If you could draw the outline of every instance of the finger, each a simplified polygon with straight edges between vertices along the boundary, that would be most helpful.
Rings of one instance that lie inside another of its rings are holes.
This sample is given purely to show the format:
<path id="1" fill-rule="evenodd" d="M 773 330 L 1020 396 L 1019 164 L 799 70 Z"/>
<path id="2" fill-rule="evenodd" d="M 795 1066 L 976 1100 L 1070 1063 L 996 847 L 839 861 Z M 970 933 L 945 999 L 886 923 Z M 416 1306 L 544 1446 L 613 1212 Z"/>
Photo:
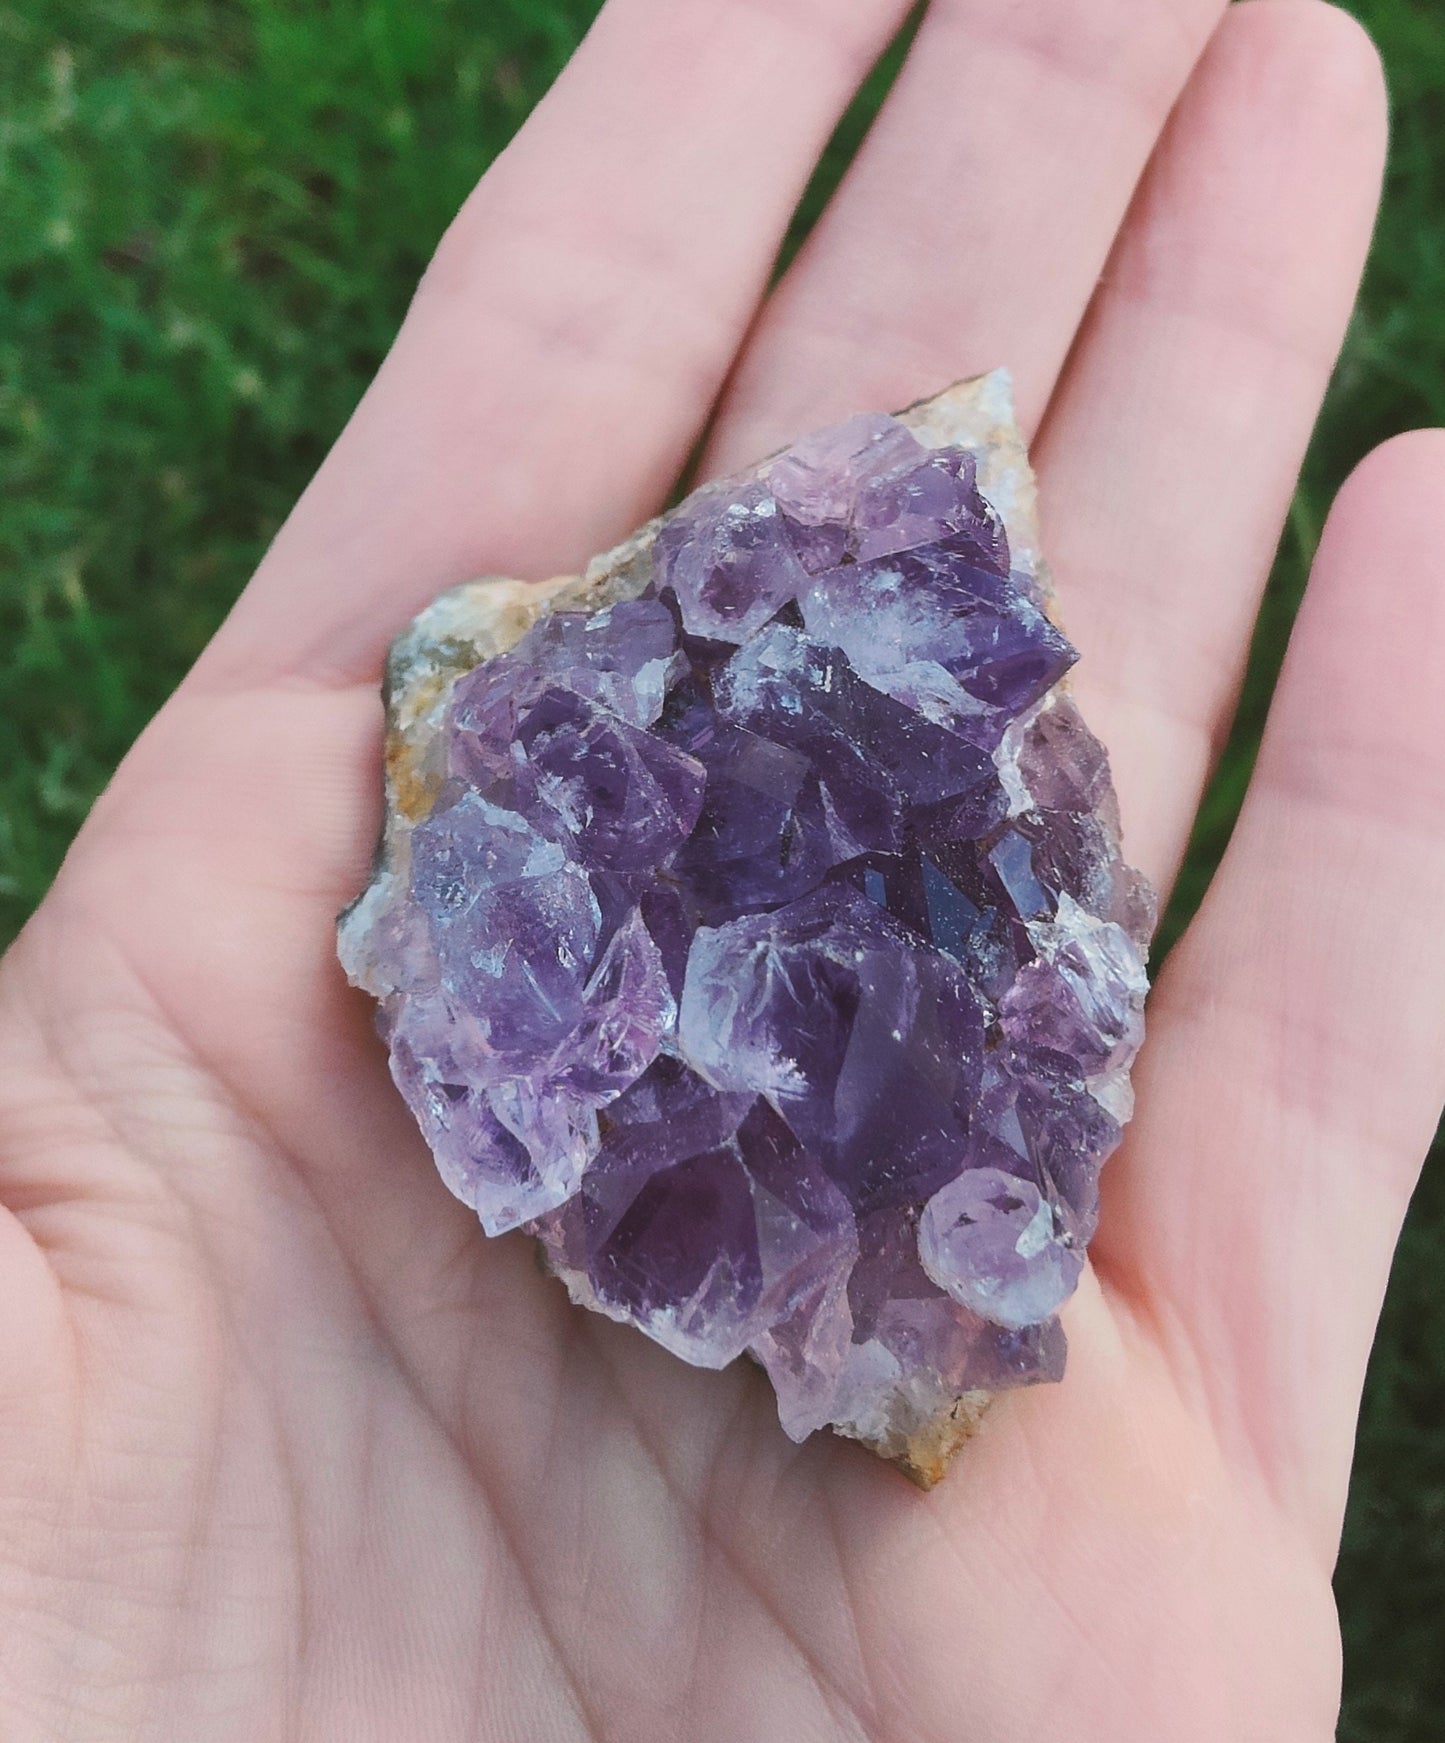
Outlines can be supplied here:
<path id="1" fill-rule="evenodd" d="M 707 470 L 721 470 L 756 458 L 808 428 L 856 410 L 901 407 L 959 377 L 1005 365 L 1013 371 L 1026 427 L 1039 419 L 1148 154 L 1223 5 L 1216 0 L 941 0 L 931 8 L 890 98 L 835 199 L 766 309 L 729 392 Z"/>
<path id="2" fill-rule="evenodd" d="M 1333 1556 L 1342 1512 L 1360 1387 L 1399 1227 L 1445 1092 L 1445 697 L 1439 682 L 1445 647 L 1445 432 L 1400 438 L 1370 458 L 1347 485 L 1330 519 L 1289 651 L 1246 805 L 1224 862 L 1195 923 L 1170 958 L 1152 1003 L 1152 1037 L 1141 1061 L 1140 1110 L 1125 1155 L 1113 1168 L 1099 1254 L 1107 1277 L 1186 1332 L 1190 1365 L 1224 1428 Z"/>
<path id="3" fill-rule="evenodd" d="M 1377 208 L 1388 121 L 1378 54 L 1352 18 L 1319 0 L 1249 0 L 1230 8 L 1173 118 L 1120 239 L 1037 447 L 1044 506 L 1065 623 L 1083 653 L 1076 680 L 1085 714 L 1111 750 L 1132 856 L 1163 889 L 1176 873 L 1206 775 L 1230 717 L 1254 619 L 1313 425 L 1348 323 Z"/>
<path id="4" fill-rule="evenodd" d="M 839 110 L 899 19 L 906 0 L 610 0 L 578 54 L 514 143 L 483 180 L 445 236 L 381 373 L 280 535 L 203 669 L 203 676 L 247 680 L 293 669 L 343 678 L 372 673 L 394 629 L 444 586 L 484 571 L 543 576 L 577 564 L 651 513 L 681 467 L 758 299 L 789 216 Z"/>

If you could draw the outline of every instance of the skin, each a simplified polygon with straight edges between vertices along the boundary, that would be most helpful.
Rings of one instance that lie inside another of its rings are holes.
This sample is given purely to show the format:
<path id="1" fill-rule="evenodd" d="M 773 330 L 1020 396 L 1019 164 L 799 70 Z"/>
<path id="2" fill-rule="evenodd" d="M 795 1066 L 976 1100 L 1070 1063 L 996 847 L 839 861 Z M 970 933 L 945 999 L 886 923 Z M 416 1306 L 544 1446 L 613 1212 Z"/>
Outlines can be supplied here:
<path id="1" fill-rule="evenodd" d="M 38 1740 L 652 1741 L 1325 1743 L 1337 1709 L 1339 1637 L 1329 1590 L 1362 1375 L 1399 1224 L 1445 1090 L 1445 691 L 1445 435 L 1417 433 L 1374 454 L 1346 487 L 1328 524 L 1240 826 L 1204 907 L 1153 993 L 1136 1120 L 1107 1174 L 1103 1230 L 1067 1323 L 1073 1349 L 1063 1384 L 1005 1397 L 933 1495 L 829 1436 L 789 1445 L 755 1371 L 693 1372 L 630 1332 L 571 1310 L 517 1238 L 491 1243 L 439 1184 L 333 955 L 332 915 L 362 882 L 377 819 L 380 657 L 390 635 L 441 586 L 485 569 L 543 577 L 606 545 L 657 505 L 717 405 L 703 471 L 738 463 L 847 410 L 902 404 L 963 374 L 1009 362 L 1032 430 L 1082 706 L 1113 751 L 1132 856 L 1167 889 L 1236 689 L 1249 626 L 1358 280 L 1378 191 L 1386 112 L 1375 53 L 1344 14 L 1305 0 L 937 0 L 883 118 L 803 255 L 760 307 L 781 228 L 848 92 L 902 15 L 898 0 L 610 0 L 587 44 L 446 234 L 388 361 L 217 640 L 124 764 L 0 976 L 0 1736 Z"/>

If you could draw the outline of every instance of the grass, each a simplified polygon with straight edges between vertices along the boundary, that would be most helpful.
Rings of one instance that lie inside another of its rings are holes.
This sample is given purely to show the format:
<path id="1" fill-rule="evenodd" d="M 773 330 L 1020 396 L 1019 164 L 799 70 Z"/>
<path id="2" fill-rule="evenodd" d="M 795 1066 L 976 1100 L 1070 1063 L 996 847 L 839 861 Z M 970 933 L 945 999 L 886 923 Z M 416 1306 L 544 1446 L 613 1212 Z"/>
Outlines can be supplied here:
<path id="1" fill-rule="evenodd" d="M 0 940 L 22 923 L 115 762 L 215 627 L 383 353 L 430 247 L 477 172 L 503 144 L 570 51 L 596 6 L 587 0 L 28 0 L 0 7 L 0 723 Z M 1314 446 L 1261 619 L 1237 729 L 1206 805 L 1168 927 L 1172 937 L 1199 898 L 1231 828 L 1310 555 L 1334 488 L 1369 446 L 1403 427 L 1445 421 L 1445 30 L 1433 0 L 1352 0 L 1386 53 L 1395 101 L 1395 144 L 1387 201 L 1363 301 Z M 1445 1407 L 1445 1156 L 1437 1155 L 1410 1214 L 1367 1392 L 1338 1588 L 1348 1649 L 1343 1743 L 1437 1740 L 1445 1703 L 1445 1443 L 1435 1430 Z M 793 239 L 819 209 L 888 83 L 885 65 L 846 119 L 805 202 Z"/>

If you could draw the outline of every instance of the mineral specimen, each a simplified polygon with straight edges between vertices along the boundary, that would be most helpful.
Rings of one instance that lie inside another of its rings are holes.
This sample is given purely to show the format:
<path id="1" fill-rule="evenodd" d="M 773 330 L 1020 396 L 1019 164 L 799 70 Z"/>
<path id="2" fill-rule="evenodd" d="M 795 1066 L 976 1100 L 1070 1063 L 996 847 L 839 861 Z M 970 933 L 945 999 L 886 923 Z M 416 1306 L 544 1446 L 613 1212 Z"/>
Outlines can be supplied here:
<path id="1" fill-rule="evenodd" d="M 991 1391 L 1061 1375 L 1059 1309 L 1076 1286 L 1096 1217 L 1098 1172 L 1130 1110 L 1128 1071 L 1141 1039 L 1151 896 L 1123 860 L 1107 762 L 1063 688 L 1076 654 L 1055 624 L 1034 528 L 1032 483 L 1002 375 L 964 384 L 899 417 L 861 416 L 807 439 L 742 476 L 706 486 L 578 577 L 539 587 L 492 579 L 445 594 L 396 644 L 389 669 L 388 820 L 376 878 L 340 926 L 350 978 L 378 997 L 394 1075 L 451 1187 L 493 1235 L 525 1227 L 577 1302 L 634 1325 L 689 1362 L 716 1368 L 747 1352 L 767 1369 L 791 1437 L 831 1424 L 931 1482 Z"/>

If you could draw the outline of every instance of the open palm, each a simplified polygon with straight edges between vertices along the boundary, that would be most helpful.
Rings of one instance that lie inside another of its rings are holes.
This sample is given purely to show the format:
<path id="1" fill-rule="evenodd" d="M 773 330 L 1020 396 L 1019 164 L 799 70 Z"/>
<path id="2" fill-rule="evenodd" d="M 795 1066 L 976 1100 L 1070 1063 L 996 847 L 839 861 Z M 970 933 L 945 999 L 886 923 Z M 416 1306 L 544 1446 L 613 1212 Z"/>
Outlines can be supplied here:
<path id="1" fill-rule="evenodd" d="M 787 216 L 848 92 L 906 10 L 901 0 L 610 0 L 586 46 L 445 237 L 388 363 L 215 643 L 127 760 L 0 976 L 0 1733 L 8 1743 L 90 1739 L 805 1743 L 809 1740 L 1323 1743 L 1332 1731 L 1339 1647 L 1329 1589 L 1363 1369 L 1396 1230 L 1445 1085 L 1445 703 L 1445 437 L 1412 436 L 1375 455 L 1347 488 L 1326 534 L 1241 825 L 1206 905 L 1155 990 L 1135 1124 L 1107 1174 L 1103 1228 L 1068 1320 L 1072 1362 L 1063 1385 L 1005 1397 L 931 1497 L 842 1442 L 787 1443 L 759 1374 L 693 1372 L 635 1334 L 571 1310 L 518 1237 L 491 1243 L 437 1180 L 333 953 L 333 914 L 360 887 L 378 817 L 379 671 L 386 640 L 432 593 L 479 570 L 538 576 L 572 566 L 657 507 L 717 404 L 704 470 L 736 465 L 849 410 L 897 406 L 971 371 L 1011 364 L 1041 470 L 1045 519 L 1088 718 L 1112 748 L 1132 857 L 1167 889 L 1237 685 L 1250 622 L 1351 302 L 1374 210 L 1385 129 L 1378 64 L 1354 24 L 1319 1 L 1097 0 L 936 0 L 885 113 L 809 246 L 759 305 Z"/>

